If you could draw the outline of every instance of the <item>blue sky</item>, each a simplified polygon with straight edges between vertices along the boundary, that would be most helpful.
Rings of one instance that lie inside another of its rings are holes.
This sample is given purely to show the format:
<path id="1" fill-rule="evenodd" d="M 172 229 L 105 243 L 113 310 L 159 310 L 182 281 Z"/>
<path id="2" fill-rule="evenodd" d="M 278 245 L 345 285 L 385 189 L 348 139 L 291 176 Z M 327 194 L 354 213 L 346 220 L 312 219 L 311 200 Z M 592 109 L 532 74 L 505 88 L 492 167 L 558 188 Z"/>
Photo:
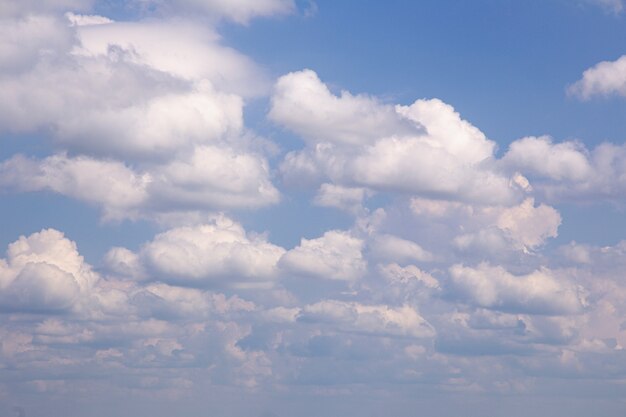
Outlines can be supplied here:
<path id="1" fill-rule="evenodd" d="M 626 5 L 620 0 L 341 1 L 306 0 L 54 0 L 14 2 L 0 1 L 0 326 L 0 415 L 47 417 L 170 416 L 270 417 L 411 416 L 623 416 L 626 409 L 626 287 L 624 283 L 626 168 L 626 47 Z"/>

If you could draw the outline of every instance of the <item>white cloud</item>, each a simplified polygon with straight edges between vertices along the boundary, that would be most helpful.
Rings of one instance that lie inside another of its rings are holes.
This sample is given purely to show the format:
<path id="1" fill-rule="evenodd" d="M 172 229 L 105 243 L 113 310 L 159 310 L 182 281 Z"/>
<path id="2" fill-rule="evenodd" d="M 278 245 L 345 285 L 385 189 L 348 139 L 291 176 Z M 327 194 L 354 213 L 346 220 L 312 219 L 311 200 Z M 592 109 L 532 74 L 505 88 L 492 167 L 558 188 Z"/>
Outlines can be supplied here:
<path id="1" fill-rule="evenodd" d="M 74 26 L 82 26 L 97 25 L 114 23 L 114 21 L 110 19 L 103 16 L 95 15 L 87 15 L 77 14 L 70 12 L 66 12 L 65 16 L 70 22 Z"/>
<path id="2" fill-rule="evenodd" d="M 568 88 L 569 93 L 573 94 L 585 100 L 589 99 L 595 96 L 604 96 L 616 94 L 617 95 L 626 96 L 626 56 L 623 56 L 614 61 L 603 61 L 584 71 L 582 78 Z"/>
<path id="3" fill-rule="evenodd" d="M 598 201 L 598 199 L 619 200 L 626 192 L 626 147 L 609 143 L 602 143 L 590 150 L 577 143 L 572 142 L 554 143 L 547 137 L 534 138 L 530 137 L 521 139 L 512 143 L 508 151 L 499 163 L 508 171 L 519 170 L 530 176 L 533 182 L 533 189 L 548 199 L 556 201 L 565 200 L 577 200 Z"/>
<path id="4" fill-rule="evenodd" d="M 438 280 L 428 273 L 424 272 L 414 265 L 410 265 L 403 267 L 395 263 L 379 266 L 379 270 L 382 274 L 390 283 L 397 284 L 407 285 L 414 282 L 419 283 L 424 286 L 431 289 L 437 289 L 441 287 Z"/>
<path id="5" fill-rule="evenodd" d="M 142 22 L 117 22 L 113 24 L 82 26 L 76 29 L 80 42 L 74 51 L 76 55 L 95 58 L 107 56 L 112 46 L 131 52 L 126 59 L 135 64 L 145 65 L 151 68 L 188 81 L 208 80 L 218 91 L 245 96 L 257 95 L 266 92 L 269 86 L 262 69 L 249 58 L 233 49 L 220 45 L 220 37 L 208 26 L 186 21 L 175 20 L 167 21 L 158 20 Z"/>
<path id="6" fill-rule="evenodd" d="M 75 243 L 65 238 L 62 233 L 52 229 L 47 229 L 26 237 L 22 236 L 8 247 L 6 260 L 0 258 L 0 307 L 6 309 L 29 312 L 60 312 L 72 309 L 80 297 L 91 290 L 99 278 L 84 261 L 78 252 Z"/>
<path id="7" fill-rule="evenodd" d="M 189 159 L 180 159 L 165 165 L 150 165 L 144 171 L 137 172 L 119 161 L 101 160 L 83 156 L 54 155 L 42 160 L 30 159 L 18 155 L 0 164 L 0 186 L 25 191 L 49 190 L 102 207 L 104 219 L 117 219 L 142 217 L 155 218 L 160 213 L 166 213 L 178 210 L 199 210 L 208 211 L 224 208 L 252 208 L 276 203 L 279 199 L 279 193 L 269 180 L 269 169 L 265 160 L 254 154 L 238 153 L 232 150 L 215 147 L 196 148 Z"/>
<path id="8" fill-rule="evenodd" d="M 361 332 L 372 334 L 426 338 L 433 337 L 435 332 L 432 326 L 413 308 L 407 305 L 396 308 L 392 308 L 382 305 L 369 305 L 353 302 L 348 302 L 332 300 L 325 300 L 317 303 L 305 306 L 298 317 L 298 320 L 308 322 L 327 322 L 337 326 L 344 331 Z"/>
<path id="9" fill-rule="evenodd" d="M 502 159 L 502 163 L 513 169 L 519 169 L 526 173 L 537 174 L 555 180 L 581 181 L 589 178 L 592 172 L 592 168 L 589 163 L 586 150 L 581 144 L 573 142 L 564 142 L 553 145 L 551 137 L 543 136 L 541 137 L 528 137 L 517 140 L 510 144 L 509 149 Z"/>
<path id="10" fill-rule="evenodd" d="M 283 75 L 276 83 L 272 97 L 269 117 L 276 122 L 292 130 L 313 143 L 327 142 L 356 145 L 371 143 L 382 137 L 403 133 L 409 134 L 421 131 L 419 123 L 412 123 L 400 116 L 392 106 L 381 103 L 374 98 L 360 95 L 355 97 L 346 91 L 342 91 L 340 96 L 334 96 L 313 70 L 304 70 Z"/>
<path id="11" fill-rule="evenodd" d="M 556 209 L 545 204 L 535 204 L 534 198 L 528 197 L 518 205 L 508 206 L 499 205 L 479 206 L 454 202 L 416 198 L 411 199 L 410 204 L 411 211 L 424 227 L 433 227 L 441 236 L 436 243 L 447 245 L 451 243 L 456 248 L 461 250 L 467 256 L 476 251 L 480 254 L 499 255 L 521 251 L 525 252 L 539 248 L 547 239 L 558 236 L 558 228 L 561 223 L 561 216 Z M 444 230 L 451 235 L 442 234 Z"/>
<path id="12" fill-rule="evenodd" d="M 581 312 L 586 303 L 583 291 L 569 282 L 559 279 L 548 269 L 541 269 L 526 275 L 516 276 L 510 273 L 503 268 L 483 263 L 475 268 L 455 265 L 450 268 L 450 274 L 454 288 L 460 292 L 470 303 L 483 307 L 504 311 L 529 313 L 534 314 L 569 314 Z"/>
<path id="13" fill-rule="evenodd" d="M 556 237 L 558 228 L 561 223 L 561 216 L 555 209 L 549 206 L 542 204 L 537 207 L 534 206 L 534 200 L 530 198 L 524 201 L 521 205 L 505 209 L 499 214 L 497 222 L 498 228 L 504 231 L 507 235 L 520 244 L 525 248 L 535 248 L 540 245 L 549 237 Z"/>
<path id="14" fill-rule="evenodd" d="M 408 262 L 412 261 L 423 262 L 433 261 L 433 255 L 414 242 L 391 235 L 385 234 L 375 236 L 369 244 L 370 251 L 374 258 L 400 262 Z"/>
<path id="15" fill-rule="evenodd" d="M 323 236 L 315 239 L 302 239 L 300 245 L 286 253 L 280 260 L 279 266 L 288 273 L 330 280 L 353 281 L 362 276 L 366 272 L 367 264 L 362 254 L 363 241 L 343 231 L 334 230 L 325 232 Z"/>
<path id="16" fill-rule="evenodd" d="M 132 0 L 148 9 L 151 7 L 156 7 L 158 11 L 164 14 L 183 14 L 187 13 L 193 15 L 202 14 L 209 17 L 216 18 L 225 18 L 245 25 L 251 18 L 286 14 L 294 11 L 295 7 L 293 0 L 205 0 L 201 1 L 193 0 Z"/>
<path id="17" fill-rule="evenodd" d="M 217 281 L 226 282 L 264 281 L 277 279 L 277 263 L 285 250 L 266 241 L 259 237 L 249 238 L 241 225 L 225 217 L 217 217 L 214 223 L 191 227 L 181 227 L 169 230 L 158 235 L 141 249 L 140 256 L 147 267 L 158 274 L 161 279 L 171 282 L 191 283 L 201 285 Z"/>
<path id="18" fill-rule="evenodd" d="M 122 163 L 114 161 L 102 161 L 86 157 L 79 157 L 71 158 L 66 155 L 56 155 L 40 160 L 28 159 L 19 155 L 0 163 L 0 186 L 16 188 L 21 191 L 32 191 L 49 190 L 94 204 L 101 205 L 104 211 L 104 218 L 119 218 L 136 216 L 136 210 L 147 198 L 146 186 L 150 181 L 150 176 L 146 174 L 137 174 Z"/>
<path id="19" fill-rule="evenodd" d="M 75 34 L 62 19 L 56 17 L 41 15 L 29 15 L 18 19 L 0 19 L 0 71 L 19 72 L 35 64 L 40 57 L 48 55 L 54 57 L 58 52 L 68 53 L 75 41 Z"/>
<path id="20" fill-rule="evenodd" d="M 162 202 L 165 206 L 174 204 L 180 207 L 201 208 L 222 208 L 245 207 L 251 208 L 260 207 L 276 203 L 279 199 L 279 193 L 270 180 L 269 166 L 265 159 L 256 154 L 240 152 L 225 148 L 208 146 L 196 148 L 188 159 L 180 159 L 155 169 L 152 175 L 154 180 L 149 186 L 149 191 L 156 203 Z"/>
<path id="21" fill-rule="evenodd" d="M 354 213 L 358 213 L 364 209 L 362 205 L 364 199 L 372 193 L 364 188 L 355 188 L 345 187 L 332 184 L 326 183 L 321 185 L 314 200 L 314 204 L 324 207 L 331 207 Z"/>
<path id="22" fill-rule="evenodd" d="M 288 182 L 302 183 L 302 177 L 329 178 L 335 185 L 368 187 L 375 190 L 396 191 L 440 196 L 450 199 L 485 203 L 514 202 L 520 190 L 506 177 L 494 169 L 494 155 L 495 143 L 486 139 L 483 133 L 459 116 L 452 107 L 437 99 L 417 101 L 410 106 L 394 106 L 382 104 L 370 97 L 352 95 L 344 91 L 340 96 L 333 95 L 312 70 L 289 73 L 280 78 L 276 84 L 269 116 L 275 121 L 302 136 L 308 142 L 305 150 L 288 153 L 281 167 L 281 171 Z"/>

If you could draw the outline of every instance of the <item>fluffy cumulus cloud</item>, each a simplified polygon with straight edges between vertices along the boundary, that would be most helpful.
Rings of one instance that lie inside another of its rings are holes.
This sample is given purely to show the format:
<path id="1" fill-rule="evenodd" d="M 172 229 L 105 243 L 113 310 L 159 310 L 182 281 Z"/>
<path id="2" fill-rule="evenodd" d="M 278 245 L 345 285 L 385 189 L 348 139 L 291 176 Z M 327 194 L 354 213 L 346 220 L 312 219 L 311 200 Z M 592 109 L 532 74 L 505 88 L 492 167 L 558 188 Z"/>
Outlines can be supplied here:
<path id="1" fill-rule="evenodd" d="M 17 136 L 39 133 L 49 137 L 61 152 L 43 159 L 16 156 L 2 163 L 2 185 L 11 189 L 26 191 L 49 190 L 100 206 L 105 218 L 153 217 L 172 211 L 207 211 L 236 207 L 257 207 L 277 203 L 280 195 L 271 181 L 267 157 L 268 143 L 247 130 L 243 123 L 244 98 L 258 94 L 265 87 L 264 75 L 252 61 L 236 51 L 221 45 L 218 34 L 194 22 L 154 20 L 144 23 L 120 23 L 96 16 L 69 13 L 62 15 L 31 15 L 8 19 L 0 39 L 0 51 L 7 66 L 0 71 L 0 85 L 7 98 L 0 106 L 0 130 Z M 274 9 L 267 3 L 258 14 L 272 14 Z M 242 2 L 240 9 L 260 7 Z"/>
<path id="2" fill-rule="evenodd" d="M 313 71 L 305 70 L 282 76 L 275 85 L 269 117 L 279 124 L 303 137 L 308 145 L 305 149 L 287 154 L 281 168 L 286 180 L 297 183 L 307 178 L 325 178 L 340 186 L 358 185 L 385 191 L 398 191 L 485 203 L 510 202 L 518 198 L 519 189 L 511 185 L 510 179 L 496 170 L 493 164 L 495 143 L 487 139 L 482 132 L 460 117 L 451 106 L 437 99 L 419 100 L 409 106 L 384 104 L 369 96 L 354 96 L 347 92 L 335 96 Z"/>
<path id="3" fill-rule="evenodd" d="M 623 56 L 614 61 L 603 61 L 584 71 L 582 78 L 569 87 L 569 92 L 583 99 L 589 99 L 595 96 L 621 95 L 622 96 L 626 95 L 626 56 Z"/>
<path id="4" fill-rule="evenodd" d="M 0 163 L 0 185 L 22 191 L 33 191 L 48 190 L 84 201 L 102 208 L 105 219 L 116 219 L 145 217 L 152 218 L 159 213 L 197 209 L 208 210 L 238 207 L 256 207 L 268 205 L 278 201 L 279 193 L 270 181 L 267 163 L 260 157 L 253 154 L 238 154 L 232 150 L 215 147 L 202 147 L 195 149 L 191 156 L 163 165 L 152 165 L 143 170 L 134 170 L 120 161 L 96 159 L 86 156 L 70 157 L 65 154 L 54 155 L 40 160 L 27 158 L 19 155 Z"/>
<path id="5" fill-rule="evenodd" d="M 577 142 L 569 142 L 554 143 L 550 137 L 528 137 L 517 140 L 511 143 L 507 152 L 499 162 L 509 172 L 516 170 L 523 172 L 532 182 L 534 189 L 545 198 L 553 201 L 576 200 L 596 201 L 599 199 L 612 201 L 619 200 L 625 193 L 624 173 L 626 160 L 624 146 L 607 142 L 601 143 L 591 150 Z"/>
<path id="6" fill-rule="evenodd" d="M 0 260 L 0 268 L 2 304 L 5 309 L 23 311 L 48 311 L 59 312 L 70 309 L 79 301 L 79 296 L 90 291 L 99 277 L 89 267 L 78 253 L 75 243 L 65 238 L 62 233 L 52 229 L 48 229 L 32 235 L 27 238 L 23 237 L 9 246 L 6 259 Z"/>
<path id="7" fill-rule="evenodd" d="M 539 270 L 523 276 L 515 276 L 500 267 L 494 267 L 488 264 L 481 264 L 474 268 L 456 264 L 450 268 L 450 274 L 454 285 L 470 302 L 482 307 L 505 311 L 521 312 L 541 314 L 557 314 L 574 313 L 580 311 L 585 303 L 584 294 L 574 285 L 559 280 L 548 270 Z"/>
<path id="8" fill-rule="evenodd" d="M 206 224 L 193 227 L 183 227 L 172 229 L 158 235 L 143 247 L 139 255 L 149 269 L 169 280 L 202 284 L 217 279 L 234 281 L 259 280 L 273 280 L 277 275 L 277 263 L 285 251 L 259 237 L 250 239 L 241 225 L 225 217 L 218 217 L 213 224 Z M 117 256 L 113 255 L 113 261 L 125 262 Z M 121 253 L 122 258 L 126 255 Z"/>
<path id="9" fill-rule="evenodd" d="M 302 239 L 300 245 L 289 251 L 281 258 L 280 263 L 281 268 L 294 274 L 330 280 L 351 281 L 355 280 L 365 273 L 367 265 L 362 253 L 363 241 L 343 231 L 328 231 L 321 237 L 314 239 Z"/>

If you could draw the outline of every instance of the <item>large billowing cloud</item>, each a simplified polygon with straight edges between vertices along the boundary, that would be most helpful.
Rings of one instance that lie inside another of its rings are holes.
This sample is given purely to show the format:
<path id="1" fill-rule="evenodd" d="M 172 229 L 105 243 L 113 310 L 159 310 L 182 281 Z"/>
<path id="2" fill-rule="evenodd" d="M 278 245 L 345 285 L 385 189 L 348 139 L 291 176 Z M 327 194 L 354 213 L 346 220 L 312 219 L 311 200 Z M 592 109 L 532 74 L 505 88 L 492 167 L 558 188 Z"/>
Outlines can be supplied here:
<path id="1" fill-rule="evenodd" d="M 145 245 L 140 254 L 147 267 L 159 276 L 174 282 L 180 281 L 202 285 L 217 279 L 238 282 L 249 280 L 258 280 L 265 281 L 275 279 L 277 275 L 277 262 L 286 250 L 267 242 L 261 238 L 249 239 L 241 225 L 225 217 L 217 217 L 214 224 L 206 224 L 193 227 L 183 227 L 169 230 L 156 236 L 154 240 Z"/>
<path id="2" fill-rule="evenodd" d="M 269 118 L 300 135 L 308 142 L 305 149 L 287 154 L 280 170 L 288 181 L 301 182 L 308 178 L 326 178 L 338 185 L 359 185 L 377 190 L 398 191 L 483 203 L 512 202 L 517 198 L 520 190 L 505 176 L 493 169 L 495 143 L 487 139 L 482 132 L 460 117 L 452 107 L 437 99 L 417 101 L 409 106 L 383 104 L 371 97 L 355 96 L 343 91 L 340 96 L 333 95 L 312 70 L 306 70 L 282 76 L 275 86 Z"/>
<path id="3" fill-rule="evenodd" d="M 261 207 L 279 202 L 279 193 L 272 183 L 266 153 L 268 143 L 247 130 L 243 123 L 244 98 L 263 91 L 264 75 L 252 61 L 235 51 L 220 45 L 219 37 L 210 29 L 193 22 L 155 20 L 145 23 L 118 23 L 91 16 L 68 14 L 67 20 L 60 17 L 34 16 L 13 19 L 3 30 L 6 36 L 0 38 L 0 53 L 12 64 L 0 70 L 0 85 L 6 98 L 0 105 L 0 130 L 18 135 L 39 132 L 53 140 L 54 146 L 64 152 L 40 159 L 16 156 L 2 163 L 2 185 L 15 190 L 28 191 L 49 190 L 100 206 L 106 219 L 153 218 L 169 212 L 208 212 L 219 209 Z M 25 46 L 17 39 L 29 39 Z"/>

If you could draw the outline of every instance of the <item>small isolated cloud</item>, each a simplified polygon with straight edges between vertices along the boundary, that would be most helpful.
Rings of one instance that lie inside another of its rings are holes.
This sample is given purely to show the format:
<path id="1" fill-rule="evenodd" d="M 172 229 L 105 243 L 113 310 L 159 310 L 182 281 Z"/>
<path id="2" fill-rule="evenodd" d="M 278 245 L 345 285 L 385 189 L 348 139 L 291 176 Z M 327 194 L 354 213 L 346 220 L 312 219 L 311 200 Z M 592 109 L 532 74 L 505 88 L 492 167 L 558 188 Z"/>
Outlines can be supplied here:
<path id="1" fill-rule="evenodd" d="M 626 96 L 626 56 L 623 56 L 614 61 L 603 61 L 584 71 L 582 78 L 573 84 L 568 88 L 568 92 L 584 100 L 587 100 L 596 96 L 608 96 L 613 95 Z"/>

